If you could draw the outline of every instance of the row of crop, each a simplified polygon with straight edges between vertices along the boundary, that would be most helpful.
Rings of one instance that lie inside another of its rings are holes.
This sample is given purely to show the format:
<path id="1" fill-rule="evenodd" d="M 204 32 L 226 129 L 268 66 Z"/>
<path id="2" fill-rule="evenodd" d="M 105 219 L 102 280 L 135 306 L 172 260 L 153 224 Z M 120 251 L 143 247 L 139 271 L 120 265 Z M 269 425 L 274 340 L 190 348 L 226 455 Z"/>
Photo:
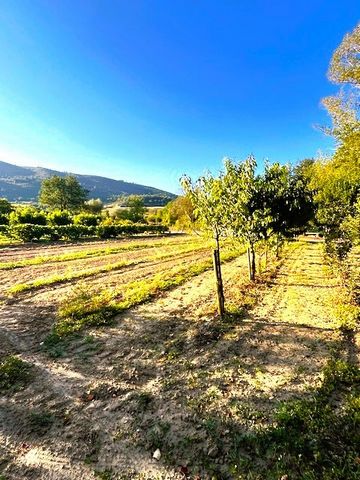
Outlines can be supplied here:
<path id="1" fill-rule="evenodd" d="M 0 233 L 12 238 L 24 241 L 30 241 L 43 239 L 56 241 L 57 240 L 76 240 L 82 237 L 97 237 L 103 239 L 114 238 L 125 235 L 148 234 L 160 234 L 168 232 L 168 227 L 159 225 L 125 224 L 105 224 L 96 226 L 76 225 L 60 225 L 56 226 L 44 225 L 36 225 L 29 223 L 24 224 L 4 225 L 0 225 Z"/>

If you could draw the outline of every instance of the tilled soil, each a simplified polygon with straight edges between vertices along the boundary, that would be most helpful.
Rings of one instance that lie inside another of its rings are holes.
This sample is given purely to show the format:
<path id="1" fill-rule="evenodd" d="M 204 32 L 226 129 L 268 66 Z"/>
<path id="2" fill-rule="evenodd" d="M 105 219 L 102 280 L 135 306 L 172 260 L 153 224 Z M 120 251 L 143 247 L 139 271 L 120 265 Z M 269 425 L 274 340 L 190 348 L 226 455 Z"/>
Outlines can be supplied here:
<path id="1" fill-rule="evenodd" d="M 1 353 L 15 353 L 33 365 L 33 378 L 29 387 L 0 399 L 0 471 L 8 480 L 43 479 L 60 480 L 106 478 L 132 479 L 139 478 L 185 478 L 210 479 L 215 470 L 221 478 L 232 478 L 230 473 L 232 439 L 228 433 L 233 426 L 247 433 L 272 422 L 273 411 L 281 400 L 306 396 L 309 388 L 319 383 L 321 371 L 338 336 L 332 328 L 330 302 L 338 285 L 322 265 L 322 245 L 318 243 L 301 243 L 292 246 L 272 283 L 257 285 L 257 303 L 250 312 L 224 323 L 214 316 L 214 274 L 209 271 L 162 295 L 155 301 L 134 308 L 118 317 L 115 326 L 90 331 L 64 345 L 63 356 L 52 360 L 39 345 L 54 321 L 54 291 L 39 292 L 2 308 L 0 320 Z M 226 299 L 239 298 L 234 294 L 248 285 L 246 259 L 245 255 L 223 266 Z M 142 270 L 141 278 L 162 268 L 152 265 Z M 117 284 L 105 276 L 98 281 L 108 285 Z M 152 458 L 156 448 L 162 453 L 159 460 Z"/>

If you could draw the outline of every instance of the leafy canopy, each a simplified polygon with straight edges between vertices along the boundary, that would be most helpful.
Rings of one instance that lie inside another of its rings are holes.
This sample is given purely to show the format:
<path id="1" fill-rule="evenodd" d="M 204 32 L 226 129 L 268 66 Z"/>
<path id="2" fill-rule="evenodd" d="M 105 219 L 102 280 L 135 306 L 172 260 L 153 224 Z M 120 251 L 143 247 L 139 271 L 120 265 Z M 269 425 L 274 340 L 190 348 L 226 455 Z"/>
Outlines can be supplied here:
<path id="1" fill-rule="evenodd" d="M 82 208 L 87 197 L 87 192 L 81 185 L 77 179 L 73 176 L 59 177 L 61 176 L 53 176 L 43 180 L 41 186 L 39 196 L 39 204 L 51 210 L 54 209 L 76 211 L 80 210 Z"/>

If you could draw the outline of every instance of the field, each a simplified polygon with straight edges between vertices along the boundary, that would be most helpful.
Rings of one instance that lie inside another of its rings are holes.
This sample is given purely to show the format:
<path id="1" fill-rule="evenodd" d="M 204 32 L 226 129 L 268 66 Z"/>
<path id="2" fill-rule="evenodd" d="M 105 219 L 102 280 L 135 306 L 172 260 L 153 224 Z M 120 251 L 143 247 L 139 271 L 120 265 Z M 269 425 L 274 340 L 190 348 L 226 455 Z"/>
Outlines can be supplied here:
<path id="1" fill-rule="evenodd" d="M 0 357 L 12 359 L 5 366 L 17 381 L 9 386 L 0 375 L 0 424 L 0 479 L 177 479 L 273 479 L 360 478 L 360 453 L 356 444 L 359 436 L 355 419 L 360 406 L 355 387 L 359 381 L 357 368 L 359 339 L 355 333 L 341 334 L 334 308 L 343 292 L 340 278 L 324 264 L 322 240 L 313 238 L 292 242 L 285 247 L 279 260 L 273 259 L 254 285 L 248 282 L 245 249 L 228 244 L 223 249 L 223 273 L 228 315 L 223 321 L 217 317 L 211 257 L 211 243 L 199 237 L 171 235 L 162 237 L 66 244 L 16 245 L 2 248 L 0 268 Z M 358 269 L 359 255 L 353 254 L 351 269 Z M 107 303 L 111 305 L 113 315 L 108 316 Z"/>

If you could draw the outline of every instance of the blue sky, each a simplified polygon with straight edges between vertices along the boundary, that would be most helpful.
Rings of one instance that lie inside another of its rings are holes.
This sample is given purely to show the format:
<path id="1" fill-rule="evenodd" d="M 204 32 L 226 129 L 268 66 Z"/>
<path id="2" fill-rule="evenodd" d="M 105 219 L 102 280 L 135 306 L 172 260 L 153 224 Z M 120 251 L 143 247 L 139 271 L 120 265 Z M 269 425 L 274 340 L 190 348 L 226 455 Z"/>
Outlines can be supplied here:
<path id="1" fill-rule="evenodd" d="M 184 172 L 196 177 L 208 169 L 216 173 L 226 155 L 240 160 L 253 152 L 261 166 L 266 157 L 271 161 L 290 162 L 332 150 L 332 141 L 313 128 L 313 124 L 326 124 L 330 121 L 319 103 L 321 98 L 338 90 L 325 79 L 331 55 L 345 33 L 355 27 L 360 13 L 358 1 L 320 0 L 243 0 L 2 0 L 0 7 L 0 159 L 21 165 L 43 166 L 80 173 L 101 175 L 154 186 L 175 192 L 179 191 L 178 178 Z"/>

